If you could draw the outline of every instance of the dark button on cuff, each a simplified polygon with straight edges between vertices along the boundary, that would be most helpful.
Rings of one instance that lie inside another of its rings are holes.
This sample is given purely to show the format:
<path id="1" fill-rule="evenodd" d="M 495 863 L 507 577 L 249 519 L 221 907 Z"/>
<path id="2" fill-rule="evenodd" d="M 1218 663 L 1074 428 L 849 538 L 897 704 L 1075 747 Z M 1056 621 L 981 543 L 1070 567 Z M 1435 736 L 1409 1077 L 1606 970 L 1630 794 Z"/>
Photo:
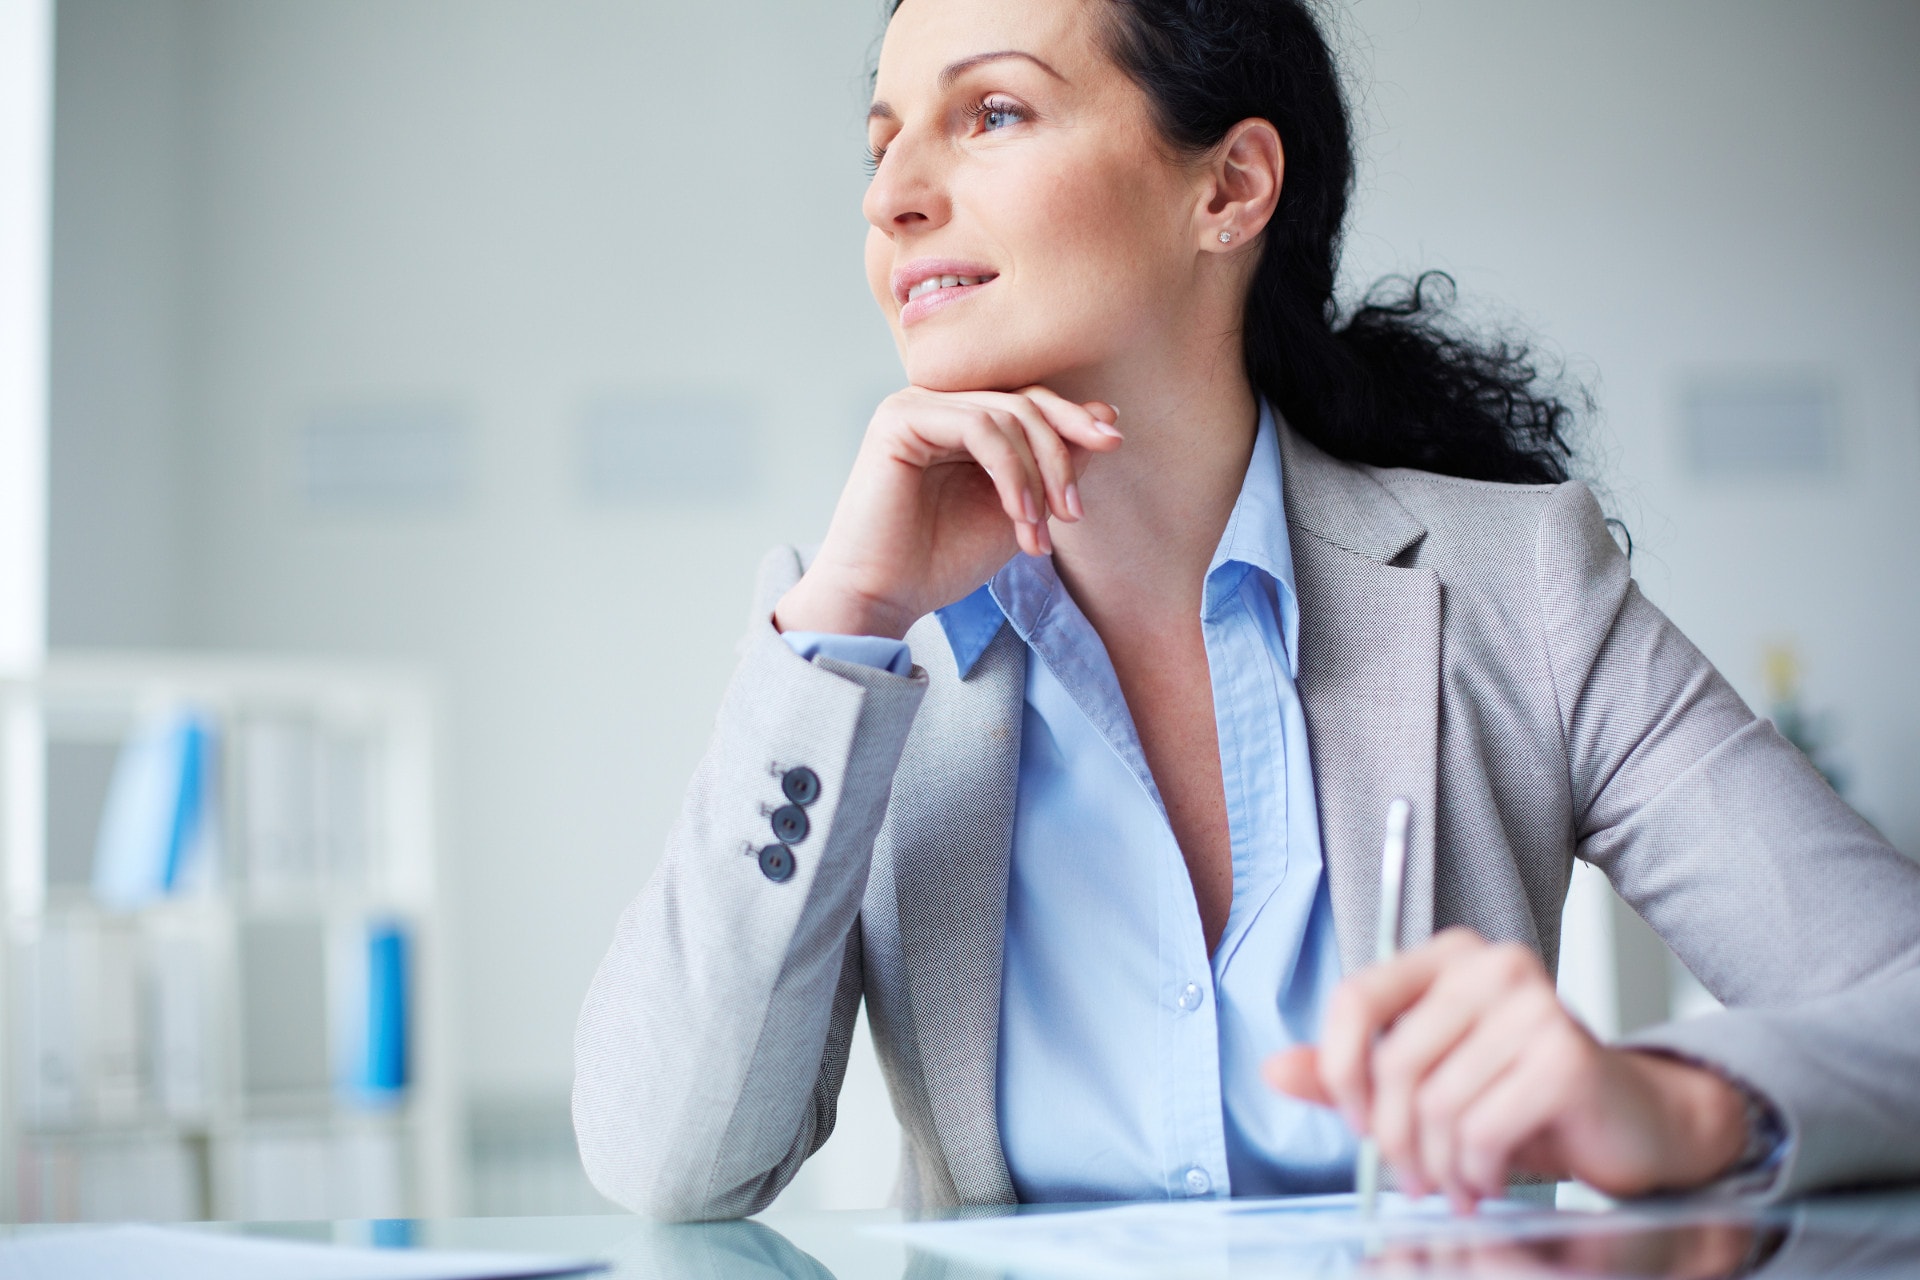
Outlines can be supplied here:
<path id="1" fill-rule="evenodd" d="M 810 822 L 804 810 L 795 805 L 785 805 L 775 810 L 771 816 L 771 825 L 774 833 L 779 840 L 787 844 L 796 844 L 804 840 L 810 829 Z"/>
<path id="2" fill-rule="evenodd" d="M 820 791 L 820 782 L 814 771 L 803 766 L 787 770 L 782 777 L 782 790 L 787 799 L 795 804 L 805 806 L 817 799 Z"/>
<path id="3" fill-rule="evenodd" d="M 785 845 L 776 843 L 759 849 L 758 858 L 760 869 L 767 879 L 776 883 L 783 883 L 792 877 L 796 868 L 796 861 L 793 853 Z"/>

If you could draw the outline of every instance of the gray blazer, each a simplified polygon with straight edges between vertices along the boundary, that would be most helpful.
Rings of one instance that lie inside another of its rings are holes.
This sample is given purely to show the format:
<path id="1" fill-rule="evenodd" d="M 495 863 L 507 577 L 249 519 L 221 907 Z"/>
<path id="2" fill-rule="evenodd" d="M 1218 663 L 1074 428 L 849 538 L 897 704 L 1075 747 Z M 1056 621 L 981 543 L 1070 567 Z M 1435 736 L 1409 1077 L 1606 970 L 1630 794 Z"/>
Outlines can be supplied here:
<path id="1" fill-rule="evenodd" d="M 1552 967 L 1573 858 L 1597 865 L 1729 1011 L 1657 1028 L 1634 1039 L 1716 1065 L 1772 1100 L 1792 1139 L 1774 1194 L 1920 1174 L 1920 871 L 1859 818 L 1639 592 L 1585 485 L 1508 486 L 1340 463 L 1281 427 L 1283 481 L 1301 611 L 1300 670 L 1337 936 L 1349 972 L 1368 961 L 1378 893 L 1380 824 L 1390 797 L 1410 796 L 1417 815 L 1404 895 L 1403 944 L 1454 923 L 1535 948 Z M 709 742 L 655 875 L 623 915 L 578 1019 L 573 1110 L 582 1160 L 595 1185 L 616 1202 L 656 1218 L 703 1219 L 746 1215 L 766 1206 L 829 1135 L 861 999 L 905 1139 L 898 1196 L 907 1205 L 1003 1204 L 1015 1198 L 996 1128 L 995 1071 L 1004 918 L 1024 690 L 1024 646 L 1005 626 L 964 682 L 935 618 L 912 629 L 913 676 L 796 656 L 770 626 L 771 607 L 803 571 L 797 552 L 781 548 L 764 562 L 752 624 Z M 807 765 L 822 782 L 790 879 L 770 880 L 751 852 L 769 843 L 784 770 Z"/>

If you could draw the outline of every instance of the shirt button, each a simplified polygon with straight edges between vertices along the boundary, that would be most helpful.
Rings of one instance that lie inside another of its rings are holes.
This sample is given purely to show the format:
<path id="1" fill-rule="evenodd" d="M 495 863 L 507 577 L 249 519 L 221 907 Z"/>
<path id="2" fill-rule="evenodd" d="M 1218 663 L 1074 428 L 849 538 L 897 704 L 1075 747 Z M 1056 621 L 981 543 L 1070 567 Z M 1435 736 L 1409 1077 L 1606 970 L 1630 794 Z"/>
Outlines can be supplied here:
<path id="1" fill-rule="evenodd" d="M 1189 982 L 1182 989 L 1177 1002 L 1178 1008 L 1183 1011 L 1191 1011 L 1200 1007 L 1204 1000 L 1204 989 L 1196 983 Z"/>
<path id="2" fill-rule="evenodd" d="M 1183 1181 L 1188 1195 L 1197 1197 L 1207 1195 L 1212 1187 L 1211 1177 L 1203 1168 L 1196 1166 L 1186 1170 Z"/>

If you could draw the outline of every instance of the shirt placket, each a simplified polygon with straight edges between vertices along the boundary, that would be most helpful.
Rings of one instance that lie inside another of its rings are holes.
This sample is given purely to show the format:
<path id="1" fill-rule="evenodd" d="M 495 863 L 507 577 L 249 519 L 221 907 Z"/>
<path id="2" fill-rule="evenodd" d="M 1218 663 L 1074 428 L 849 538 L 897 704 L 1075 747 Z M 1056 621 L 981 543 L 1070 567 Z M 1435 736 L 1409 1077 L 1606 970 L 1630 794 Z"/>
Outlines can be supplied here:
<path id="1" fill-rule="evenodd" d="M 1229 1195 L 1230 1191 L 1225 1145 L 1216 997 L 1212 975 L 1184 861 L 1168 827 L 1158 883 L 1160 1047 L 1160 1087 L 1163 1133 L 1163 1163 L 1166 1194 L 1174 1199 Z"/>
<path id="2" fill-rule="evenodd" d="M 1232 1190 L 1227 1158 L 1220 1061 L 1218 985 L 1199 922 L 1190 875 L 1168 824 L 1160 892 L 1162 1042 L 1162 1098 L 1167 1136 L 1166 1184 L 1169 1197 L 1228 1196 Z M 1201 625 L 1211 667 L 1229 687 L 1213 689 L 1235 867 L 1235 912 L 1250 831 L 1246 831 L 1242 747 L 1244 739 L 1234 708 L 1245 704 L 1244 692 L 1233 684 L 1258 677 L 1260 653 L 1248 651 L 1244 608 L 1235 600 L 1220 611 L 1224 619 L 1204 618 Z M 1230 955 L 1231 936 L 1225 936 L 1219 954 Z M 1230 929 L 1241 923 L 1230 913 Z"/>

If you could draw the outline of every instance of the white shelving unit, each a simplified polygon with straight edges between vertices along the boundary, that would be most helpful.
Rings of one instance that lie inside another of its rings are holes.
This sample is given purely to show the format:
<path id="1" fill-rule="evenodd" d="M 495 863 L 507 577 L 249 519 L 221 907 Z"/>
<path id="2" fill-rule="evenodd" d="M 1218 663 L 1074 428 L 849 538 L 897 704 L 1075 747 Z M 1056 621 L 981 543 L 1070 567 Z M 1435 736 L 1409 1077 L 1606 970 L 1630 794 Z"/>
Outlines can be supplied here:
<path id="1" fill-rule="evenodd" d="M 459 1106 L 450 1058 L 445 940 L 436 879 L 435 713 L 428 684 L 388 670 L 213 656 L 59 654 L 36 671 L 0 675 L 0 1042 L 0 1217 L 7 1220 L 408 1217 L 450 1214 L 455 1208 Z M 186 709 L 212 729 L 212 838 L 177 891 L 130 910 L 102 905 L 89 884 L 91 840 L 115 752 L 136 725 Z M 406 1087 L 382 1098 L 357 1097 L 339 1084 L 347 1011 L 368 986 L 353 966 L 373 928 L 392 926 L 407 938 Z"/>

